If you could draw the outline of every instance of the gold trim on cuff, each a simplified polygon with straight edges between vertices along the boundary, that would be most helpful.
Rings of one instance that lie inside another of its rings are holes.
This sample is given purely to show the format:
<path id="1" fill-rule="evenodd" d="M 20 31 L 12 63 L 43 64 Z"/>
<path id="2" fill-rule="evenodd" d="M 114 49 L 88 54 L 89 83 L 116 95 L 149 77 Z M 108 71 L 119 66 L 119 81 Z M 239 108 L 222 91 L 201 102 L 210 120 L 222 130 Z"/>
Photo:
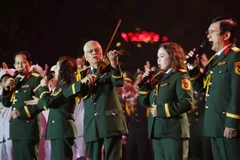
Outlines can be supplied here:
<path id="1" fill-rule="evenodd" d="M 24 109 L 26 113 L 28 118 L 32 117 L 31 116 L 31 115 L 27 106 L 24 106 Z"/>
<path id="2" fill-rule="evenodd" d="M 232 118 L 236 119 L 240 119 L 240 115 L 229 113 L 226 112 L 226 116 Z"/>
<path id="3" fill-rule="evenodd" d="M 76 93 L 75 86 L 75 82 L 72 86 L 72 93 L 75 94 Z"/>
<path id="4" fill-rule="evenodd" d="M 139 91 L 139 94 L 146 95 L 150 93 L 150 91 Z"/>
<path id="5" fill-rule="evenodd" d="M 165 103 L 164 106 L 166 114 L 167 117 L 171 117 L 169 109 L 169 104 L 167 103 Z"/>
<path id="6" fill-rule="evenodd" d="M 45 91 L 41 93 L 39 97 L 41 98 L 39 99 L 41 99 L 43 95 L 49 93 L 49 91 Z"/>

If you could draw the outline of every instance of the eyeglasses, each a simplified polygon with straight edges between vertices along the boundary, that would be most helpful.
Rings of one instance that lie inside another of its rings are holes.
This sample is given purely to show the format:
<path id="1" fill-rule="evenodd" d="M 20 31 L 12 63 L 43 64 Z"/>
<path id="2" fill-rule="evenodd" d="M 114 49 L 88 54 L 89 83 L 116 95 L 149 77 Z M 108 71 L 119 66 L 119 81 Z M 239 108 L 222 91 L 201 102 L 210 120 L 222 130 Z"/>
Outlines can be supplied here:
<path id="1" fill-rule="evenodd" d="M 206 35 L 210 35 L 209 34 L 211 35 L 217 32 L 220 32 L 222 30 L 216 29 L 214 30 L 210 30 L 206 31 Z"/>
<path id="2" fill-rule="evenodd" d="M 88 51 L 84 51 L 87 53 L 91 53 L 91 54 L 95 51 L 96 52 L 100 52 L 101 50 L 101 48 L 94 48 L 96 49 L 92 49 Z"/>

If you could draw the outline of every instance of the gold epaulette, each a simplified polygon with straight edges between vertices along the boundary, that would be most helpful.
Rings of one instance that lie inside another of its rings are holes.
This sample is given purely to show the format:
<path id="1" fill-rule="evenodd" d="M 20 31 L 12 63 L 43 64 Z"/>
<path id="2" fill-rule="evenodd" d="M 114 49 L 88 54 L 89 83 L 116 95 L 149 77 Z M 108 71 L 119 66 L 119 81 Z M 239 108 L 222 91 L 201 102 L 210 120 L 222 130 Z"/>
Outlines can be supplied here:
<path id="1" fill-rule="evenodd" d="M 40 74 L 35 72 L 33 72 L 30 74 L 36 77 L 40 77 Z"/>
<path id="2" fill-rule="evenodd" d="M 87 67 L 80 69 L 77 70 L 78 73 L 82 72 L 82 71 L 87 69 Z"/>
<path id="3" fill-rule="evenodd" d="M 161 71 L 157 72 L 156 74 L 154 74 L 153 78 L 154 78 L 163 73 L 163 71 Z"/>
<path id="4" fill-rule="evenodd" d="M 78 69 L 75 75 L 76 82 L 77 81 L 78 81 L 82 79 L 81 76 L 80 72 L 81 72 L 87 69 L 87 67 L 80 69 Z"/>
<path id="5" fill-rule="evenodd" d="M 178 71 L 185 73 L 188 71 L 185 69 L 178 69 Z"/>
<path id="6" fill-rule="evenodd" d="M 240 52 L 240 48 L 236 47 L 232 47 L 231 49 L 235 52 Z"/>

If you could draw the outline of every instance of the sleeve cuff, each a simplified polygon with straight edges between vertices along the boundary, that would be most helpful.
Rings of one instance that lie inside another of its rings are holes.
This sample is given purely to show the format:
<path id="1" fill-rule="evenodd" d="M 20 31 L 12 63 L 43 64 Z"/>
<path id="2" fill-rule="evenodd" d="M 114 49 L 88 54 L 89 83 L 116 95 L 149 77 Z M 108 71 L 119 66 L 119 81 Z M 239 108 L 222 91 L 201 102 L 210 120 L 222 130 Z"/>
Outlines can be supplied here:
<path id="1" fill-rule="evenodd" d="M 167 103 L 165 103 L 164 106 L 159 106 L 158 104 L 157 109 L 157 113 L 159 117 L 171 117 L 170 111 L 169 107 L 170 109 L 170 105 Z"/>

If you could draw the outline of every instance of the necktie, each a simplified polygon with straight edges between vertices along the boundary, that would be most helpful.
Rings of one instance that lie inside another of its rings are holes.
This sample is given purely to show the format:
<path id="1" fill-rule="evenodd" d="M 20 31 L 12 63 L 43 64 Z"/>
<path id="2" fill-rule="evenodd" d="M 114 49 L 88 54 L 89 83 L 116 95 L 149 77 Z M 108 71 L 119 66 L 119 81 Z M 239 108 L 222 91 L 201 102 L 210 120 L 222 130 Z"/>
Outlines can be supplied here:
<path id="1" fill-rule="evenodd" d="M 212 60 L 215 61 L 216 61 L 216 60 L 219 56 L 220 55 L 215 55 L 214 59 Z"/>
<path id="2" fill-rule="evenodd" d="M 94 68 L 92 68 L 91 71 L 92 74 L 95 74 L 96 73 L 96 69 Z"/>

